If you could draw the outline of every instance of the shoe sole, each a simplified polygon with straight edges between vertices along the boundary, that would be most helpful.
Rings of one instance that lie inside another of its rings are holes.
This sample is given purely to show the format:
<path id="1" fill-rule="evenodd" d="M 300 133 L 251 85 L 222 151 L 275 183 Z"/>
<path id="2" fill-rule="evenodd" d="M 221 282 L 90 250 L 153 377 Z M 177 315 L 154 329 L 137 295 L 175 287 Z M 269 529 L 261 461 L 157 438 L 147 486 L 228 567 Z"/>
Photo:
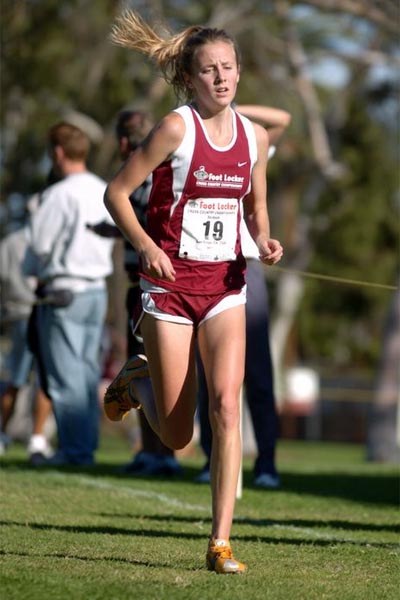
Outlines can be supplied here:
<path id="1" fill-rule="evenodd" d="M 212 557 L 208 555 L 206 557 L 206 565 L 208 570 L 214 572 L 218 574 L 224 574 L 241 575 L 247 572 L 247 567 L 244 563 L 240 563 L 234 559 L 227 559 L 228 561 L 231 560 L 238 563 L 241 566 L 237 567 L 230 567 L 218 569 L 216 562 L 217 557 Z"/>
<path id="2" fill-rule="evenodd" d="M 104 398 L 104 410 L 107 417 L 112 421 L 121 421 L 129 413 L 131 409 L 140 409 L 141 405 L 131 396 L 130 389 L 130 384 L 135 379 L 148 377 L 149 373 L 147 360 L 144 355 L 136 355 L 127 361 L 121 370 L 106 391 Z M 129 398 L 123 398 L 126 393 Z"/>

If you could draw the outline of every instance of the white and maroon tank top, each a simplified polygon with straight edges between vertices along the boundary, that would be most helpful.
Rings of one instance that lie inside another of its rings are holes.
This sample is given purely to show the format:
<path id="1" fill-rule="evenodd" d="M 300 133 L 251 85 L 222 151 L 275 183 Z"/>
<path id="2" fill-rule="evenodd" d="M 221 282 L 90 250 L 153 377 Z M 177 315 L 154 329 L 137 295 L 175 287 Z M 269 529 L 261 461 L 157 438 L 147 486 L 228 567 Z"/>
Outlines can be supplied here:
<path id="1" fill-rule="evenodd" d="M 165 282 L 168 289 L 196 294 L 219 294 L 227 290 L 240 289 L 244 284 L 245 260 L 241 252 L 240 231 L 243 198 L 250 192 L 251 171 L 257 157 L 257 146 L 253 127 L 250 121 L 232 110 L 233 134 L 231 142 L 225 147 L 216 146 L 211 142 L 199 114 L 189 105 L 176 109 L 185 121 L 186 131 L 183 140 L 170 159 L 157 167 L 153 174 L 147 214 L 147 232 L 152 238 L 169 256 L 176 271 L 176 282 Z M 143 278 L 157 285 L 161 282 L 141 272 Z"/>

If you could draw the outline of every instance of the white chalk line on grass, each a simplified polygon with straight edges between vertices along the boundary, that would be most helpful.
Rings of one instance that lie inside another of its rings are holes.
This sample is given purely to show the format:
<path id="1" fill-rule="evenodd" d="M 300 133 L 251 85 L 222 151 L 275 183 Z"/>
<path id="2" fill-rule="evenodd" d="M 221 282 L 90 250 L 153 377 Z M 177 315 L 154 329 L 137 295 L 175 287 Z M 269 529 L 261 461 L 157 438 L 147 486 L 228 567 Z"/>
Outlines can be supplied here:
<path id="1" fill-rule="evenodd" d="M 102 481 L 83 476 L 73 476 L 57 472 L 53 472 L 51 477 L 88 487 L 105 490 L 126 496 L 152 499 L 164 504 L 169 507 L 192 511 L 200 511 L 204 513 L 210 514 L 210 506 L 198 505 L 180 501 L 175 497 L 162 494 L 149 490 L 142 490 L 120 485 L 116 485 L 110 482 Z M 323 533 L 310 528 L 289 524 L 269 523 L 267 518 L 265 522 L 266 527 L 272 530 L 280 530 L 291 531 L 309 538 L 320 539 L 333 542 L 364 543 L 369 546 L 368 542 L 332 534 Z M 235 517 L 234 522 L 238 524 L 247 521 L 247 517 Z"/>
<path id="2" fill-rule="evenodd" d="M 75 483 L 78 483 L 84 486 L 97 488 L 98 489 L 108 490 L 112 492 L 127 496 L 138 497 L 153 499 L 170 507 L 188 510 L 200 511 L 210 513 L 210 508 L 206 506 L 187 503 L 181 501 L 174 497 L 148 490 L 142 490 L 120 485 L 116 485 L 110 482 L 102 481 L 83 476 L 77 476 L 65 475 L 61 473 L 53 473 L 52 477 Z"/>
<path id="3" fill-rule="evenodd" d="M 263 520 L 263 525 L 269 529 L 282 530 L 289 531 L 315 538 L 320 539 L 332 540 L 338 539 L 342 540 L 344 539 L 333 534 L 328 534 L 315 531 L 315 529 L 308 528 L 291 524 L 269 522 L 268 519 Z M 236 523 L 244 522 L 246 524 L 247 519 L 242 517 L 237 517 L 235 520 Z M 350 539 L 345 541 L 351 541 Z"/>
<path id="4" fill-rule="evenodd" d="M 272 529 L 292 532 L 303 536 L 307 538 L 313 538 L 318 540 L 322 540 L 333 543 L 337 542 L 342 543 L 358 544 L 367 546 L 374 546 L 375 542 L 356 538 L 344 537 L 339 534 L 321 532 L 310 528 L 289 524 L 268 522 L 268 520 L 265 520 L 265 526 Z M 389 542 L 388 541 L 387 546 L 396 549 L 400 551 L 400 544 Z M 245 519 L 239 518 L 235 519 L 235 522 L 239 523 Z"/>

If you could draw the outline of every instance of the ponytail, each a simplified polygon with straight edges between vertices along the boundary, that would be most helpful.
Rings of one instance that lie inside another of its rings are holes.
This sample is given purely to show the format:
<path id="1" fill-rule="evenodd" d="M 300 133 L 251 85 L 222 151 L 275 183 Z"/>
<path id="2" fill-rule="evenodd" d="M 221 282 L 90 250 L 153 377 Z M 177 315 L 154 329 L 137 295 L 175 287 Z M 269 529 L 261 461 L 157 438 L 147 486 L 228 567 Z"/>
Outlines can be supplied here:
<path id="1" fill-rule="evenodd" d="M 165 80 L 173 85 L 177 97 L 190 96 L 190 91 L 186 83 L 185 75 L 191 74 L 193 55 L 198 47 L 209 42 L 222 41 L 232 44 L 234 48 L 238 64 L 240 64 L 239 50 L 234 40 L 223 30 L 198 26 L 192 26 L 175 35 L 165 30 L 164 36 L 158 34 L 138 13 L 129 10 L 118 16 L 112 28 L 110 36 L 112 42 L 117 45 L 138 51 L 152 59 L 160 69 Z"/>

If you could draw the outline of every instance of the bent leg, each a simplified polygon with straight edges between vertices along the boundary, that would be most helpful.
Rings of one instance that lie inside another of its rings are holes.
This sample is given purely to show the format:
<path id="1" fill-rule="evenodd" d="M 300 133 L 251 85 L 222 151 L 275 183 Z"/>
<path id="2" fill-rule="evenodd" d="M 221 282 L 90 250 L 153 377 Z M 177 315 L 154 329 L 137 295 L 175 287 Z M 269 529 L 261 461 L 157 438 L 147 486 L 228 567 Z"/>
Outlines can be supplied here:
<path id="1" fill-rule="evenodd" d="M 142 447 L 142 452 L 153 454 L 158 454 L 162 456 L 174 456 L 174 453 L 171 449 L 164 445 L 149 423 L 142 409 L 138 414 L 140 427 Z M 126 300 L 126 306 L 129 319 L 127 330 L 127 334 L 128 358 L 134 355 L 140 354 L 144 354 L 144 349 L 143 342 L 138 340 L 138 338 L 133 334 L 131 318 L 140 300 L 141 292 L 139 285 L 135 286 L 129 288 Z"/>
<path id="2" fill-rule="evenodd" d="M 184 447 L 191 441 L 193 434 L 193 423 L 196 406 L 196 372 L 193 327 L 156 319 L 146 313 L 141 325 L 141 330 L 144 340 L 145 351 L 148 360 L 156 411 L 157 421 L 156 423 L 149 403 L 145 402 L 139 394 L 145 414 L 153 428 L 165 445 L 176 450 Z"/>
<path id="3" fill-rule="evenodd" d="M 198 334 L 199 344 L 209 392 L 209 401 L 210 421 L 213 435 L 211 459 L 211 481 L 213 520 L 211 537 L 229 539 L 232 524 L 241 456 L 240 413 L 240 391 L 244 374 L 245 338 L 245 313 L 244 304 L 226 310 L 207 320 L 200 326 Z"/>

